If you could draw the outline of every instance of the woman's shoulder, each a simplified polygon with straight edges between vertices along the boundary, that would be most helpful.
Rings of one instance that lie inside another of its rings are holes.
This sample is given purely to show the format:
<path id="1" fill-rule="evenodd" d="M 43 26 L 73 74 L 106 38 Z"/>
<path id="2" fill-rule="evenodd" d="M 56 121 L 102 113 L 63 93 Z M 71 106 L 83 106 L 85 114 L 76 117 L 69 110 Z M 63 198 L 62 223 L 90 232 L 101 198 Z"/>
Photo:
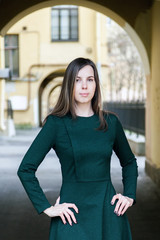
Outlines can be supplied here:
<path id="1" fill-rule="evenodd" d="M 104 118 L 107 120 L 109 120 L 114 121 L 112 120 L 116 121 L 119 120 L 119 116 L 114 112 L 106 110 L 102 110 Z"/>
<path id="2" fill-rule="evenodd" d="M 45 118 L 43 122 L 43 126 L 46 122 L 50 123 L 54 123 L 52 122 L 57 123 L 59 124 L 62 123 L 62 119 L 67 117 L 68 115 L 68 113 L 62 116 L 51 113 L 49 114 L 45 117 Z"/>
<path id="3" fill-rule="evenodd" d="M 43 126 L 46 124 L 54 124 L 52 123 L 56 124 L 60 119 L 60 116 L 58 116 L 54 114 L 50 113 L 52 114 L 48 114 L 45 118 L 42 123 L 42 127 Z"/>

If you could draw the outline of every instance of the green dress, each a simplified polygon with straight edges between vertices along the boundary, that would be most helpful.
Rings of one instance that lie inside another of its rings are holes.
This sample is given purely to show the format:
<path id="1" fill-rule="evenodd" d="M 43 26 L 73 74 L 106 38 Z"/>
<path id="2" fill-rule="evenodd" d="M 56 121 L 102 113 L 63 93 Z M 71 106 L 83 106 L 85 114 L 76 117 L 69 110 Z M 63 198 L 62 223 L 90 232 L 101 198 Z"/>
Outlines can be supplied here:
<path id="1" fill-rule="evenodd" d="M 45 124 L 39 132 L 22 160 L 17 173 L 29 197 L 38 213 L 42 213 L 45 209 L 51 206 L 43 192 L 35 175 L 36 170 L 52 147 L 55 151 L 60 161 L 62 173 L 62 185 L 60 191 L 60 203 L 66 202 L 71 203 L 75 203 L 79 210 L 77 214 L 74 209 L 70 208 L 74 213 L 77 220 L 77 225 L 72 221 L 72 227 L 68 222 L 64 224 L 59 216 L 51 218 L 50 233 L 49 240 L 132 240 L 129 223 L 125 212 L 124 216 L 117 216 L 114 212 L 115 204 L 111 206 L 111 199 L 116 193 L 111 181 L 110 172 L 110 162 L 113 149 L 119 159 L 122 167 L 122 178 L 124 189 L 124 195 L 134 199 L 134 204 L 136 199 L 136 189 L 138 173 L 136 159 L 130 148 L 119 118 L 113 113 L 103 114 L 108 124 L 108 129 L 105 133 L 103 130 L 95 130 L 99 125 L 100 122 L 97 114 L 87 117 L 77 116 L 76 120 L 72 119 L 71 114 L 67 113 L 64 117 L 49 115 Z"/>

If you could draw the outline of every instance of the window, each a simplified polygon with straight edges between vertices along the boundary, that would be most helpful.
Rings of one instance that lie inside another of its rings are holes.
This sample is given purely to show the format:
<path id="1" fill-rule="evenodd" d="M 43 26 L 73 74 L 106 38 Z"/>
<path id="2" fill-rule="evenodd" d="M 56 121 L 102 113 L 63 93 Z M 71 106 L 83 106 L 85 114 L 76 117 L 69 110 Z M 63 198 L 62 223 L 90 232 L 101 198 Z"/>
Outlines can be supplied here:
<path id="1" fill-rule="evenodd" d="M 18 77 L 19 75 L 19 57 L 18 40 L 18 35 L 6 35 L 4 39 L 5 43 L 5 67 L 11 69 L 12 77 Z"/>
<path id="2" fill-rule="evenodd" d="M 60 6 L 57 6 L 52 8 L 51 15 L 51 37 L 52 41 L 78 41 L 78 8 L 77 6 L 69 5 L 64 5 Z"/>

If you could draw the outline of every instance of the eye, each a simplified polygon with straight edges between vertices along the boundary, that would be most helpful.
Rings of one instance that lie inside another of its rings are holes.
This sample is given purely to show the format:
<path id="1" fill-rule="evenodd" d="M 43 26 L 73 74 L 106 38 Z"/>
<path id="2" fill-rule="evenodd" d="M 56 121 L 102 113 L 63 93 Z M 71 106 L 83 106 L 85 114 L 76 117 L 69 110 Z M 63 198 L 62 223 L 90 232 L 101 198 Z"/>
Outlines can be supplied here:
<path id="1" fill-rule="evenodd" d="M 93 79 L 91 78 L 87 79 L 90 81 L 93 81 Z"/>
<path id="2" fill-rule="evenodd" d="M 76 82 L 80 81 L 79 77 L 78 79 L 77 77 Z"/>

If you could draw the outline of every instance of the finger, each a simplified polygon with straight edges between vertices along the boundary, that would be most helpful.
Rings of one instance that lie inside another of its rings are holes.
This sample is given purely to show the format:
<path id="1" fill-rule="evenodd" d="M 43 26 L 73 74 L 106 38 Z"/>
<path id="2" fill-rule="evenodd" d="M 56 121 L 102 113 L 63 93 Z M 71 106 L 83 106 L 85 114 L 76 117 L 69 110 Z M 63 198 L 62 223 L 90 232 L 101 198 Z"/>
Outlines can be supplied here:
<path id="1" fill-rule="evenodd" d="M 63 223 L 66 224 L 66 221 L 64 215 L 62 213 L 59 215 L 61 218 Z"/>
<path id="2" fill-rule="evenodd" d="M 121 204 L 117 213 L 117 214 L 119 217 L 122 211 L 126 205 L 127 204 L 127 200 L 125 199 L 123 200 L 122 200 Z"/>
<path id="3" fill-rule="evenodd" d="M 68 202 L 67 206 L 74 209 L 77 213 L 79 212 L 77 206 L 75 204 L 69 203 Z"/>
<path id="4" fill-rule="evenodd" d="M 129 207 L 129 203 L 127 203 L 121 213 L 121 215 L 123 215 Z"/>
<path id="5" fill-rule="evenodd" d="M 121 196 L 116 204 L 114 212 L 117 213 L 122 202 L 122 199 Z"/>
<path id="6" fill-rule="evenodd" d="M 71 217 L 70 216 L 67 212 L 68 211 L 63 211 L 63 213 L 67 219 L 70 225 L 72 225 Z"/>
<path id="7" fill-rule="evenodd" d="M 75 223 L 77 223 L 74 213 L 69 209 L 65 210 L 69 213 Z"/>
<path id="8" fill-rule="evenodd" d="M 115 202 L 115 200 L 119 198 L 118 194 L 117 194 L 115 195 L 114 195 L 111 201 L 112 206 Z"/>

